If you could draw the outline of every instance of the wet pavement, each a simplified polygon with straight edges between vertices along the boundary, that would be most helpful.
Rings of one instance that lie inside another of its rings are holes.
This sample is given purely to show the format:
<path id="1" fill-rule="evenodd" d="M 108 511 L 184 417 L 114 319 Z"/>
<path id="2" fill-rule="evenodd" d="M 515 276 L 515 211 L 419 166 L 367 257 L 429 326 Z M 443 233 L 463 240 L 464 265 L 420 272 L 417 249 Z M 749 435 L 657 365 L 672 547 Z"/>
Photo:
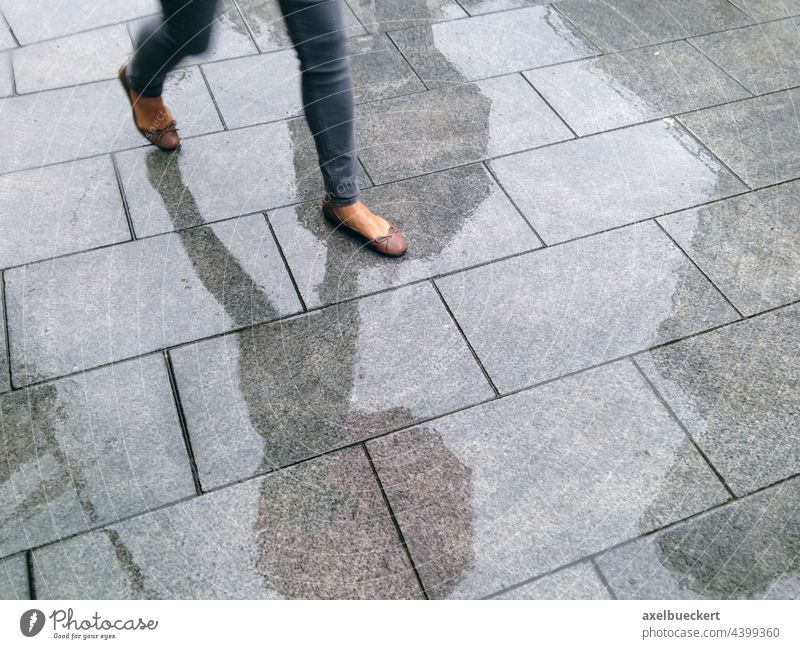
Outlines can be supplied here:
<path id="1" fill-rule="evenodd" d="M 548 599 L 799 598 L 800 594 L 800 186 L 800 2 L 793 0 L 561 0 L 346 0 L 346 26 L 353 60 L 362 197 L 406 231 L 412 244 L 404 259 L 379 258 L 320 218 L 322 183 L 300 96 L 298 67 L 274 0 L 226 0 L 219 5 L 217 35 L 208 53 L 185 60 L 165 90 L 185 138 L 181 152 L 169 155 L 146 145 L 134 128 L 115 74 L 131 47 L 131 34 L 158 11 L 157 1 L 0 0 L 0 118 L 10 136 L 0 146 L 0 598 L 449 598 Z"/>

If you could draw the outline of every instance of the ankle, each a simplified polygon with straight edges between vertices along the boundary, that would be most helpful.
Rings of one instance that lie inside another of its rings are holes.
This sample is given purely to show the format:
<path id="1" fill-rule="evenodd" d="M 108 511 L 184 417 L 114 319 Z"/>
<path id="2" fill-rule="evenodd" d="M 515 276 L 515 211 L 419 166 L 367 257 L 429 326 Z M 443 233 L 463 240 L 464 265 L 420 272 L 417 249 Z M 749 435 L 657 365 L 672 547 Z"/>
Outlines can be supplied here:
<path id="1" fill-rule="evenodd" d="M 360 201 L 355 202 L 342 205 L 343 204 L 337 204 L 333 202 L 329 202 L 330 207 L 336 212 L 336 214 L 342 217 L 349 217 L 358 215 L 368 213 L 369 211 L 365 204 Z"/>

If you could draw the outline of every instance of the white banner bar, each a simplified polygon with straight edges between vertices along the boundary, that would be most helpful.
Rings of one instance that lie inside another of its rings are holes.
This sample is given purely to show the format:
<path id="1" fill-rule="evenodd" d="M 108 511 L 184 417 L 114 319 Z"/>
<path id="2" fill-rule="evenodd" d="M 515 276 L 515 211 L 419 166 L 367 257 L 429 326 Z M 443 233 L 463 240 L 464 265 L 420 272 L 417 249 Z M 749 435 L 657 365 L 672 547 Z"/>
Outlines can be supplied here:
<path id="1" fill-rule="evenodd" d="M 372 602 L 138 601 L 12 602 L 0 602 L 0 647 L 105 646 L 155 649 L 194 646 L 247 647 L 251 646 L 334 647 L 421 647 L 436 646 L 524 648 L 537 647 L 721 647 L 765 647 L 769 648 L 800 647 L 800 602 L 663 601 L 603 602 L 507 601 L 460 602 Z"/>

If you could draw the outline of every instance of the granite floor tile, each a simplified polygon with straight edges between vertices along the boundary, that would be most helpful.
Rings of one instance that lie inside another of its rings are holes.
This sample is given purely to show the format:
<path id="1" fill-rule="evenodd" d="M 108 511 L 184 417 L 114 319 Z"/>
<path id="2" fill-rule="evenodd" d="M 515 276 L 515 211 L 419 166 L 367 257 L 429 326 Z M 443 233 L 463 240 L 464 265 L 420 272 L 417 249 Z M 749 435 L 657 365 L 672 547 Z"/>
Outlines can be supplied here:
<path id="1" fill-rule="evenodd" d="M 13 77 L 11 56 L 11 52 L 0 52 L 0 98 L 12 95 L 14 91 L 13 84 Z"/>
<path id="2" fill-rule="evenodd" d="M 369 32 L 381 32 L 406 28 L 412 26 L 468 16 L 456 0 L 347 0 L 350 6 L 359 20 Z"/>
<path id="3" fill-rule="evenodd" d="M 753 93 L 761 94 L 800 85 L 800 23 L 797 18 L 788 20 L 759 25 L 696 38 L 690 41 L 711 59 Z"/>
<path id="4" fill-rule="evenodd" d="M 800 0 L 729 0 L 735 5 L 747 13 L 758 21 L 762 21 L 773 20 L 793 16 L 800 15 Z"/>
<path id="5" fill-rule="evenodd" d="M 242 127 L 302 115 L 303 103 L 301 96 L 299 64 L 293 49 L 216 63 L 204 67 L 204 71 L 228 127 Z M 372 101 L 424 90 L 424 86 L 385 34 L 360 36 L 349 42 L 353 72 L 356 102 Z"/>
<path id="6" fill-rule="evenodd" d="M 493 598 L 504 600 L 606 600 L 612 598 L 590 561 L 585 561 L 573 566 L 563 569 L 544 577 L 506 592 Z"/>
<path id="7" fill-rule="evenodd" d="M 572 372 L 736 319 L 737 314 L 710 283 L 653 222 L 647 222 L 448 276 L 435 282 L 498 389 L 507 392 Z"/>
<path id="8" fill-rule="evenodd" d="M 659 222 L 742 314 L 750 315 L 800 299 L 800 230 L 796 216 L 800 211 L 800 182 L 795 181 L 691 210 L 660 218 Z"/>
<path id="9" fill-rule="evenodd" d="M 5 555 L 67 536 L 196 493 L 163 357 L 156 355 L 0 396 L 0 424 L 3 463 L 0 467 L 0 555 Z"/>
<path id="10" fill-rule="evenodd" d="M 483 166 L 474 165 L 456 170 L 441 172 L 366 190 L 361 195 L 372 209 L 398 224 L 412 244 L 402 261 L 365 253 L 363 243 L 334 230 L 327 220 L 321 219 L 319 203 L 307 203 L 269 213 L 273 228 L 307 306 L 318 306 L 436 275 L 538 247 L 540 242 Z"/>
<path id="11" fill-rule="evenodd" d="M 640 0 L 558 0 L 554 5 L 572 22 L 606 52 L 634 48 L 752 24 L 753 20 L 726 0 L 660 0 L 648 2 Z"/>
<path id="12" fill-rule="evenodd" d="M 77 252 L 130 239 L 130 233 L 112 163 L 108 155 L 0 176 L 0 268 L 23 264 L 73 252 Z"/>
<path id="13" fill-rule="evenodd" d="M 301 307 L 263 215 L 258 214 L 222 223 L 128 243 L 5 271 L 13 382 L 18 385 L 70 373 L 298 312 Z"/>
<path id="14" fill-rule="evenodd" d="M 0 51 L 17 47 L 17 43 L 9 27 L 1 15 L 0 17 Z"/>
<path id="15" fill-rule="evenodd" d="M 459 0 L 459 4 L 471 15 L 477 15 L 497 11 L 520 8 L 530 6 L 538 6 L 550 4 L 553 0 Z"/>
<path id="16" fill-rule="evenodd" d="M 18 554 L 13 556 L 0 559 L 0 600 L 25 600 L 30 598 L 28 579 L 27 561 L 24 554 Z"/>
<path id="17" fill-rule="evenodd" d="M 681 116 L 681 121 L 707 146 L 741 178 L 753 189 L 800 177 L 800 159 L 796 154 L 800 144 L 800 119 L 797 114 L 800 103 L 800 90 L 788 90 L 761 97 L 757 97 L 722 106 L 701 110 Z"/>
<path id="18" fill-rule="evenodd" d="M 35 578 L 42 597 L 62 599 L 124 599 L 133 598 L 202 599 L 365 599 L 418 598 L 422 595 L 362 448 L 352 448 L 248 482 L 34 552 Z"/>
<path id="19" fill-rule="evenodd" d="M 753 496 L 730 504 L 693 520 L 616 549 L 600 557 L 598 563 L 619 599 L 751 599 L 776 599 L 797 600 L 800 595 L 800 479 L 794 479 Z"/>
<path id="20" fill-rule="evenodd" d="M 6 336 L 4 331 L 0 333 L 0 393 L 7 391 L 11 389 L 8 361 L 8 353 Z M 5 314 L 3 302 L 5 301 L 0 299 L 0 323 L 4 323 Z M 4 287 L 4 283 L 0 283 L 0 287 Z"/>
<path id="21" fill-rule="evenodd" d="M 302 115 L 304 106 L 301 94 L 299 63 L 294 50 L 284 50 L 256 56 L 218 62 L 204 66 L 203 70 L 226 124 L 230 128 L 245 127 Z"/>
<path id="22" fill-rule="evenodd" d="M 254 54 L 259 52 L 250 36 L 241 16 L 232 0 L 223 0 L 218 3 L 217 13 L 213 25 L 211 40 L 207 51 L 198 55 L 191 55 L 180 61 L 183 66 Z M 156 25 L 160 24 L 160 15 L 132 22 L 128 26 L 131 35 L 136 41 L 136 35 L 140 29 L 149 23 Z"/>
<path id="23" fill-rule="evenodd" d="M 800 472 L 800 440 L 797 435 L 800 417 L 800 305 L 788 307 L 653 351 L 638 357 L 639 364 L 737 495 L 748 493 Z"/>
<path id="24" fill-rule="evenodd" d="M 283 49 L 291 48 L 292 44 L 285 26 L 278 3 L 273 0 L 236 0 L 246 23 L 252 32 L 259 49 L 263 52 L 268 52 Z M 367 33 L 346 4 L 342 2 L 345 19 L 346 36 L 350 37 Z"/>
<path id="25" fill-rule="evenodd" d="M 321 199 L 325 192 L 313 139 L 304 118 L 275 123 L 184 140 L 177 155 L 162 152 L 152 147 L 138 149 L 115 154 L 136 235 L 142 237 L 180 229 L 311 199 Z M 363 171 L 358 178 L 363 187 L 368 181 Z"/>
<path id="26" fill-rule="evenodd" d="M 0 100 L 0 110 L 5 128 L 16 136 L 0 139 L 0 173 L 87 157 L 124 148 L 137 147 L 148 144 L 134 126 L 130 107 L 120 83 L 116 79 L 86 85 Z M 192 68 L 178 71 L 171 76 L 165 90 L 184 137 L 223 129 L 199 69 Z"/>
<path id="27" fill-rule="evenodd" d="M 131 51 L 131 42 L 124 25 L 115 25 L 30 45 L 12 50 L 17 93 L 28 93 L 101 80 L 114 78 L 120 65 L 127 59 Z"/>
<path id="28" fill-rule="evenodd" d="M 571 141 L 494 160 L 490 164 L 500 182 L 546 243 L 557 243 L 746 191 L 746 187 L 674 120 L 669 119 Z"/>
<path id="29" fill-rule="evenodd" d="M 390 34 L 398 47 L 428 87 L 473 80 L 596 55 L 600 52 L 551 6 L 538 6 L 402 30 Z"/>
<path id="30" fill-rule="evenodd" d="M 171 353 L 202 486 L 210 488 L 295 462 L 431 416 L 435 416 L 491 398 L 492 390 L 432 287 L 424 283 L 331 307 L 302 317 L 183 347 Z"/>
<path id="31" fill-rule="evenodd" d="M 160 12 L 161 8 L 159 0 L 107 0 L 91 3 L 91 7 L 85 7 L 81 10 L 76 10 L 74 3 L 57 0 L 0 0 L 0 8 L 21 44 L 25 45 L 38 41 L 55 38 Z"/>
<path id="32" fill-rule="evenodd" d="M 524 74 L 564 120 L 581 136 L 749 97 L 748 92 L 685 41 L 678 41 L 530 71 Z"/>
<path id="33" fill-rule="evenodd" d="M 379 184 L 417 175 L 572 138 L 572 133 L 520 75 L 513 75 L 361 105 L 357 111 L 356 127 L 360 158 L 375 183 Z"/>
<path id="34" fill-rule="evenodd" d="M 353 70 L 356 103 L 378 100 L 424 90 L 425 87 L 386 34 L 374 34 L 361 37 L 352 38 L 349 42 L 349 49 Z"/>
<path id="35" fill-rule="evenodd" d="M 367 447 L 426 589 L 430 597 L 471 598 L 489 594 L 726 500 L 728 495 L 700 455 L 628 360 L 449 416 L 422 426 L 368 442 Z"/>

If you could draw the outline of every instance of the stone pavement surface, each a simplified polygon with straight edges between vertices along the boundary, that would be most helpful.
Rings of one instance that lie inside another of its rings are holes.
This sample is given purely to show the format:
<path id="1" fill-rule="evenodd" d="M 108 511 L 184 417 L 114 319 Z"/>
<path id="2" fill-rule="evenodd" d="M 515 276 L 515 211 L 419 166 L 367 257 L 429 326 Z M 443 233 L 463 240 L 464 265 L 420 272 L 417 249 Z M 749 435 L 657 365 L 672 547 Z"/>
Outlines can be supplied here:
<path id="1" fill-rule="evenodd" d="M 150 148 L 134 129 L 115 72 L 129 52 L 138 22 L 159 11 L 157 0 L 0 0 L 0 232 L 0 598 L 800 598 L 800 22 L 800 1 L 787 0 L 345 0 L 355 85 L 363 197 L 406 230 L 412 245 L 403 260 L 379 258 L 320 218 L 321 182 L 300 96 L 298 66 L 274 0 L 223 0 L 213 47 L 172 73 L 166 92 L 186 140 L 177 155 Z"/>

